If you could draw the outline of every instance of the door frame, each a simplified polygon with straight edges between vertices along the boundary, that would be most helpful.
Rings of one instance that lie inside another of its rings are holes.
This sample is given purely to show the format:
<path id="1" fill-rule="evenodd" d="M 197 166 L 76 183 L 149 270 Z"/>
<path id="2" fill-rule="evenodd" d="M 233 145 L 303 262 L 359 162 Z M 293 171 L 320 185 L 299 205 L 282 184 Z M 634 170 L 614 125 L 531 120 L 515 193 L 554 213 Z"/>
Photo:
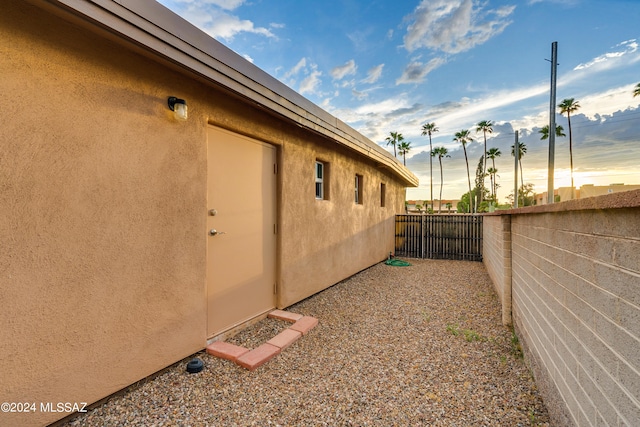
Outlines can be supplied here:
<path id="1" fill-rule="evenodd" d="M 269 312 L 276 308 L 279 295 L 280 271 L 280 204 L 281 198 L 280 194 L 281 184 L 280 172 L 281 154 L 281 146 L 259 138 L 237 132 L 209 123 L 207 127 L 206 141 L 207 163 L 206 208 L 207 212 L 206 231 L 205 259 L 207 264 L 205 270 L 205 293 L 207 326 L 206 324 L 207 342 L 215 341 L 234 334 L 238 330 L 265 318 Z M 209 159 L 209 152 L 210 148 L 209 141 L 211 131 L 227 135 L 232 138 L 238 138 L 273 149 L 274 174 L 272 204 L 274 229 L 273 254 L 272 258 L 273 266 L 273 290 L 270 308 L 238 321 L 218 331 L 210 331 L 209 326 L 212 307 L 209 299 L 211 296 L 209 262 L 210 241 L 209 228 L 209 209 L 211 209 L 209 197 L 210 186 L 209 182 L 211 163 Z"/>

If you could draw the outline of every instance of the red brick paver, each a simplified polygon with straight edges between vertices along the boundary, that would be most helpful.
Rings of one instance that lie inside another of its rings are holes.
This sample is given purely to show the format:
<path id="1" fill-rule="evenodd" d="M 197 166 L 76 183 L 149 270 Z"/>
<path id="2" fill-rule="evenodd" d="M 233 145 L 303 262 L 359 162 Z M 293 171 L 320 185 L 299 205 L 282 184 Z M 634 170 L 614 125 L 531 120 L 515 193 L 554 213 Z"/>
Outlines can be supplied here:
<path id="1" fill-rule="evenodd" d="M 232 361 L 241 366 L 252 371 L 270 360 L 278 354 L 284 349 L 306 334 L 318 324 L 318 320 L 314 317 L 288 312 L 281 310 L 274 310 L 268 314 L 268 317 L 286 321 L 293 323 L 291 326 L 272 338 L 264 344 L 252 350 L 246 348 L 222 341 L 217 341 L 208 346 L 206 350 L 211 355 Z"/>
<path id="2" fill-rule="evenodd" d="M 237 359 L 236 363 L 243 367 L 252 371 L 267 362 L 280 353 L 280 348 L 270 344 L 266 343 L 246 353 Z"/>
<path id="3" fill-rule="evenodd" d="M 206 351 L 208 353 L 214 356 L 233 361 L 236 361 L 237 358 L 243 355 L 249 351 L 249 349 L 229 343 L 222 341 L 218 341 L 208 345 Z"/>
<path id="4" fill-rule="evenodd" d="M 294 323 L 290 328 L 290 329 L 301 332 L 304 336 L 305 335 L 318 324 L 318 319 L 308 316 L 304 316 L 299 320 Z"/>
<path id="5" fill-rule="evenodd" d="M 302 335 L 302 333 L 288 328 L 281 332 L 277 335 L 268 341 L 266 343 L 279 347 L 280 349 L 284 349 L 300 338 Z"/>
<path id="6" fill-rule="evenodd" d="M 281 320 L 287 321 L 292 323 L 297 321 L 303 317 L 303 315 L 295 313 L 288 312 L 283 310 L 274 310 L 268 314 L 269 319 L 270 318 L 275 318 Z"/>

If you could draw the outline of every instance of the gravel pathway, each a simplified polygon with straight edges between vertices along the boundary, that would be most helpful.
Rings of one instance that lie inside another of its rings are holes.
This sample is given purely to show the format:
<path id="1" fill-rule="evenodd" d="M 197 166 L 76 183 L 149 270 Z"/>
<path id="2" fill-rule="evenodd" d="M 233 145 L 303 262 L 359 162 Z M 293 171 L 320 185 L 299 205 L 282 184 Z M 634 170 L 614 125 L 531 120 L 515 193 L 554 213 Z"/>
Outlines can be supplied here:
<path id="1" fill-rule="evenodd" d="M 459 261 L 412 260 L 410 267 L 392 267 L 381 263 L 287 309 L 292 312 L 316 317 L 320 324 L 268 363 L 251 372 L 225 360 L 215 358 L 202 352 L 196 355 L 205 361 L 205 369 L 197 374 L 185 373 L 187 358 L 156 377 L 67 423 L 72 426 L 122 426 L 126 425 L 167 426 L 511 426 L 550 425 L 548 415 L 531 375 L 524 363 L 517 342 L 510 329 L 501 325 L 499 304 L 482 263 Z M 265 319 L 227 341 L 254 349 L 291 324 L 281 320 Z"/>

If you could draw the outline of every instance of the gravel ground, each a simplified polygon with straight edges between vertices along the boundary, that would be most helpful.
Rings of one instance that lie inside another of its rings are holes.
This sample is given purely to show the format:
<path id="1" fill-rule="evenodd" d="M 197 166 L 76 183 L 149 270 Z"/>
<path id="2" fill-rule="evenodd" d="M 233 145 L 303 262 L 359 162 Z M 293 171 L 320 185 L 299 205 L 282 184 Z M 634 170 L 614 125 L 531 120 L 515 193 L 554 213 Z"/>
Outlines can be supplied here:
<path id="1" fill-rule="evenodd" d="M 112 399 L 66 424 L 73 426 L 118 426 L 122 425 L 167 426 L 512 426 L 549 425 L 549 417 L 532 377 L 525 365 L 511 330 L 501 325 L 499 304 L 482 263 L 459 261 L 411 260 L 410 267 L 393 267 L 380 263 L 286 310 L 316 317 L 320 324 L 268 363 L 251 372 L 230 362 L 201 353 L 196 354 L 205 362 L 205 369 L 197 374 L 185 373 L 187 358 L 156 377 Z M 252 348 L 259 346 L 290 324 L 284 321 L 265 319 L 227 341 Z"/>

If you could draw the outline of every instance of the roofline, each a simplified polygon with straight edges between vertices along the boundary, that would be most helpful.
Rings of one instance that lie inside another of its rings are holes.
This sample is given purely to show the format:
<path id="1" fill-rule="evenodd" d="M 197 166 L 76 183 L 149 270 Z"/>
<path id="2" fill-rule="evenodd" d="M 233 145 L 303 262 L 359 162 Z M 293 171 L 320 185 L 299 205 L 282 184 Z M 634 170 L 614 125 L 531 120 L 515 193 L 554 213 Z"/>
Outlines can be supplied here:
<path id="1" fill-rule="evenodd" d="M 378 145 L 236 53 L 156 1 L 150 0 L 47 0 L 50 4 L 66 10 L 88 22 L 106 29 L 120 38 L 133 42 L 148 51 L 181 66 L 213 83 L 220 85 L 268 110 L 286 118 L 307 129 L 327 137 L 371 159 L 379 165 L 388 169 L 412 188 L 418 185 L 418 178 L 389 153 Z"/>

